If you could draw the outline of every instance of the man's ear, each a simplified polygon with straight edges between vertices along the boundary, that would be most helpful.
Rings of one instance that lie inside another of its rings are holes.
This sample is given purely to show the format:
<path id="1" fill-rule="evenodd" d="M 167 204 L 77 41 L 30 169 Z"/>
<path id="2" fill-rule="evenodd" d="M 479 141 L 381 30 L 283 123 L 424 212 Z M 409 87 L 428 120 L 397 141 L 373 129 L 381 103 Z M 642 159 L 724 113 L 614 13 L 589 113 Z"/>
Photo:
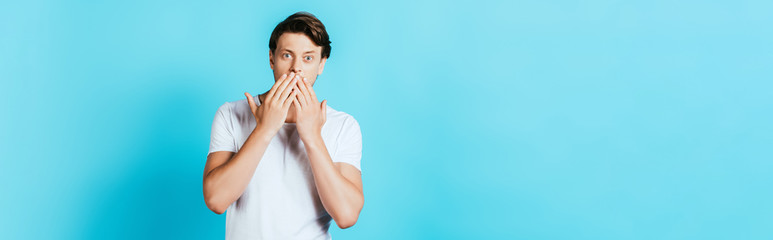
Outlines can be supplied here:
<path id="1" fill-rule="evenodd" d="M 273 71 L 274 67 L 273 69 L 274 65 L 273 56 L 273 51 L 269 50 L 269 55 L 270 67 Z"/>
<path id="2" fill-rule="evenodd" d="M 317 75 L 322 74 L 327 58 L 322 58 L 320 63 Z"/>

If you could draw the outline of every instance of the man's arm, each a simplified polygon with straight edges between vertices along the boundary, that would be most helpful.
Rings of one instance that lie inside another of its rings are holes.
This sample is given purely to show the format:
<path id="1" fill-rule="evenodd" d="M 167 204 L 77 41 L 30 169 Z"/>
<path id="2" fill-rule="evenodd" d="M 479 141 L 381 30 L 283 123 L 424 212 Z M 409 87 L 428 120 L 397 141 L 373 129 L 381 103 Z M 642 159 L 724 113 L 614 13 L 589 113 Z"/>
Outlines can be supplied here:
<path id="1" fill-rule="evenodd" d="M 322 139 L 321 134 L 317 136 L 303 140 L 311 166 L 315 182 L 322 204 L 340 228 L 344 229 L 353 226 L 357 220 L 364 203 L 364 197 L 362 189 L 362 183 L 360 171 L 352 165 L 345 163 L 333 163 L 326 147 Z"/>
<path id="2" fill-rule="evenodd" d="M 204 173 L 203 188 L 204 196 L 207 207 L 214 212 L 218 214 L 224 213 L 229 205 L 241 196 L 249 183 L 269 143 L 272 136 L 269 132 L 260 131 L 256 128 L 247 139 L 238 153 L 224 151 L 214 152 L 208 155 Z"/>
<path id="3" fill-rule="evenodd" d="M 300 92 L 293 101 L 296 110 L 297 124 L 299 135 L 304 144 L 309 159 L 317 190 L 324 207 L 341 229 L 353 226 L 356 222 L 364 203 L 364 198 L 360 171 L 351 165 L 343 163 L 334 164 L 321 136 L 321 129 L 326 120 L 326 101 L 319 102 L 310 83 L 304 79 L 303 81 L 298 81 L 297 86 Z"/>
<path id="4" fill-rule="evenodd" d="M 249 183 L 270 141 L 281 127 L 286 118 L 288 110 L 297 91 L 293 91 L 298 80 L 294 74 L 283 75 L 273 86 L 266 95 L 264 104 L 258 106 L 250 93 L 245 93 L 252 113 L 256 121 L 256 126 L 239 151 L 235 155 L 231 152 L 214 152 L 208 155 L 203 178 L 203 191 L 206 204 L 214 213 L 221 214 L 226 211 L 227 207 L 241 196 Z"/>

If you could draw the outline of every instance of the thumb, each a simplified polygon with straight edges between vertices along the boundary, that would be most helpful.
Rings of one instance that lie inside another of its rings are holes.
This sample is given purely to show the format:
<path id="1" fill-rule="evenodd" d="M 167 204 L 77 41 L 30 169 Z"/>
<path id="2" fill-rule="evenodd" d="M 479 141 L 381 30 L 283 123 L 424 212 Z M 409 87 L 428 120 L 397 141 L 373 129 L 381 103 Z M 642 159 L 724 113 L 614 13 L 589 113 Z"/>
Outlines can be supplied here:
<path id="1" fill-rule="evenodd" d="M 327 107 L 326 104 L 326 100 L 323 100 L 321 106 L 322 107 L 323 119 L 326 119 L 326 111 Z"/>
<path id="2" fill-rule="evenodd" d="M 253 97 L 247 92 L 244 93 L 247 98 L 249 107 L 253 111 L 251 112 L 256 112 L 255 111 L 257 107 Z"/>

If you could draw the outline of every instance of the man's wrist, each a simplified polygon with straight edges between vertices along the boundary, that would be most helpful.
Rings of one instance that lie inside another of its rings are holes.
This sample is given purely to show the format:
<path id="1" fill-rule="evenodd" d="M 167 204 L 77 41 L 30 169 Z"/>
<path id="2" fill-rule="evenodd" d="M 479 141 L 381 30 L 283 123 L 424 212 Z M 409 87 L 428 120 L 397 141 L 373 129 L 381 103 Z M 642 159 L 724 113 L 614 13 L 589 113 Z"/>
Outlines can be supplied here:
<path id="1" fill-rule="evenodd" d="M 268 142 L 272 139 L 275 134 L 276 133 L 273 133 L 269 130 L 259 126 L 254 129 L 250 137 L 256 138 L 261 141 L 264 142 Z"/>
<path id="2" fill-rule="evenodd" d="M 301 139 L 305 146 L 306 145 L 310 145 L 318 143 L 324 143 L 321 134 L 321 132 L 313 132 L 315 133 L 307 134 L 301 134 L 299 133 Z"/>

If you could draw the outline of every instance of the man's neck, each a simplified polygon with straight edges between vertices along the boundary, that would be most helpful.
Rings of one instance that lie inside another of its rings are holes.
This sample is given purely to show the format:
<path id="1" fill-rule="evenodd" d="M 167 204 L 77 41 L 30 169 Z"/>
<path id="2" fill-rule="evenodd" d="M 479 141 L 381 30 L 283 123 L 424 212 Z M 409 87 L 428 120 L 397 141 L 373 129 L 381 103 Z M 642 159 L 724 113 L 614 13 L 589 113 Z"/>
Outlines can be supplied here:
<path id="1" fill-rule="evenodd" d="M 296 112 L 294 104 L 293 106 L 292 104 L 289 108 L 286 119 L 285 118 L 285 123 L 295 123 L 296 121 L 296 116 L 295 112 Z M 265 98 L 268 92 L 261 94 L 258 97 L 261 105 L 265 102 Z"/>

